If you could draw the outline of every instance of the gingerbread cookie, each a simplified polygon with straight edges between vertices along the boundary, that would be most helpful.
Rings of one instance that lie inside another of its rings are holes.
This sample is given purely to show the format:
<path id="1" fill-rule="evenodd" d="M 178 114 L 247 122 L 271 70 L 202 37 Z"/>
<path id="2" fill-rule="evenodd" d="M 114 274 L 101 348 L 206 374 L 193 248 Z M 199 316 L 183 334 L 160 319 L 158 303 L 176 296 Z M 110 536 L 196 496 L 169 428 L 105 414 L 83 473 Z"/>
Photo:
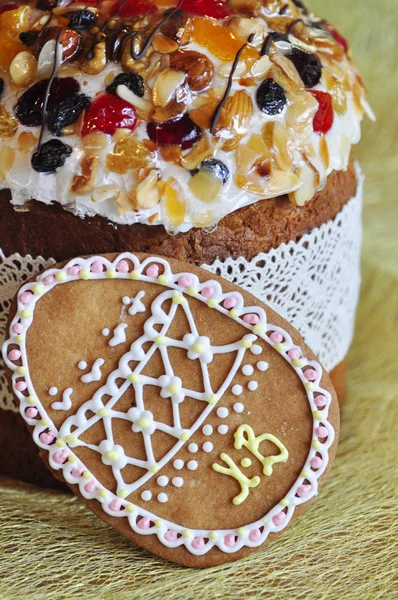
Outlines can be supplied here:
<path id="1" fill-rule="evenodd" d="M 46 463 L 101 519 L 141 546 L 172 561 L 189 566 L 209 566 L 234 560 L 260 548 L 287 527 L 315 495 L 335 454 L 339 419 L 338 403 L 328 375 L 294 329 L 274 311 L 239 288 L 192 265 L 153 256 L 125 254 L 77 258 L 50 269 L 24 285 L 18 293 L 3 352 L 20 410 Z"/>

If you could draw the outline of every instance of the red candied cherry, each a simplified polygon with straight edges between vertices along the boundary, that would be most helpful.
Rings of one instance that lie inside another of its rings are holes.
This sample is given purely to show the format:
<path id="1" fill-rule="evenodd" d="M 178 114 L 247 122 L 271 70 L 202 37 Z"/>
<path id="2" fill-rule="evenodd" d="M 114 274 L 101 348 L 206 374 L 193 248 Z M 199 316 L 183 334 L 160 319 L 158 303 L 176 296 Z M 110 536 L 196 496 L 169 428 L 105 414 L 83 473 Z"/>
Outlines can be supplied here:
<path id="1" fill-rule="evenodd" d="M 233 12 L 224 0 L 183 0 L 180 10 L 182 10 L 191 14 L 199 16 L 205 16 L 217 19 L 223 19 L 233 14 Z"/>
<path id="2" fill-rule="evenodd" d="M 201 130 L 190 118 L 187 114 L 186 114 L 181 117 L 160 123 L 154 122 L 149 122 L 147 126 L 147 132 L 150 139 L 160 146 L 174 145 L 178 145 L 183 149 L 189 149 L 194 143 L 200 139 L 201 135 Z"/>
<path id="3" fill-rule="evenodd" d="M 334 114 L 332 101 L 332 97 L 329 93 L 325 92 L 317 91 L 311 91 L 312 95 L 315 97 L 318 102 L 319 106 L 318 110 L 314 117 L 313 124 L 314 131 L 320 134 L 325 134 L 329 132 L 332 127 L 334 120 Z"/>
<path id="4" fill-rule="evenodd" d="M 157 11 L 157 7 L 153 3 L 148 0 L 127 0 L 127 2 L 124 0 L 120 0 L 111 8 L 111 16 L 117 15 L 121 17 L 131 17 L 153 13 Z"/>
<path id="5" fill-rule="evenodd" d="M 0 14 L 13 10 L 20 8 L 18 7 L 20 6 L 14 3 L 8 3 L 0 7 Z"/>
<path id="6" fill-rule="evenodd" d="M 327 23 L 324 26 L 332 35 L 336 41 L 340 44 L 346 53 L 347 53 L 349 47 L 348 44 L 347 40 L 340 34 L 338 30 L 331 25 Z"/>
<path id="7" fill-rule="evenodd" d="M 94 99 L 86 113 L 85 119 L 82 131 L 82 136 L 94 131 L 101 131 L 112 136 L 118 128 L 126 128 L 134 131 L 137 121 L 136 112 L 132 105 L 118 97 L 110 94 L 103 94 Z"/>

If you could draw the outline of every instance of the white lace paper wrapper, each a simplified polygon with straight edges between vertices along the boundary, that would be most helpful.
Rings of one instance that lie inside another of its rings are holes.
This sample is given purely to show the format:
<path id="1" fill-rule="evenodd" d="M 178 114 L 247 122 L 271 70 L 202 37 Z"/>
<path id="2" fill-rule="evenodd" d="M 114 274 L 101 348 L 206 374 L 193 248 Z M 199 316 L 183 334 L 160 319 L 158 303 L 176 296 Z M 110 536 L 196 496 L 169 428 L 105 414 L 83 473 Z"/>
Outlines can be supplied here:
<path id="1" fill-rule="evenodd" d="M 363 177 L 357 166 L 358 194 L 348 202 L 334 220 L 328 222 L 306 234 L 297 242 L 284 243 L 267 253 L 261 253 L 250 261 L 243 258 L 216 261 L 211 265 L 201 265 L 204 269 L 217 274 L 249 291 L 281 314 L 300 331 L 305 341 L 316 354 L 326 369 L 330 371 L 342 361 L 347 354 L 353 335 L 356 309 L 360 290 L 360 257 L 362 230 L 361 220 Z M 0 248 L 0 345 L 3 343 L 10 304 L 18 288 L 28 279 L 54 263 L 54 259 L 35 258 L 16 254 L 6 258 Z M 0 358 L 0 409 L 18 411 L 5 377 L 4 364 Z"/>

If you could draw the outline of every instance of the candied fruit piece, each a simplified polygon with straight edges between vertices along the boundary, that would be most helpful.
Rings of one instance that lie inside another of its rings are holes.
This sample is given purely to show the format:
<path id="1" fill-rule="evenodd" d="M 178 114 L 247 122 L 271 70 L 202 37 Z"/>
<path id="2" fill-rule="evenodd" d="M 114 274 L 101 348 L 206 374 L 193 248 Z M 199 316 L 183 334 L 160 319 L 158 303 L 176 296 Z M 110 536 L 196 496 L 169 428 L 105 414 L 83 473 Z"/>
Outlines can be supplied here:
<path id="1" fill-rule="evenodd" d="M 134 107 L 130 104 L 118 97 L 110 94 L 103 94 L 94 99 L 86 113 L 85 119 L 82 131 L 82 136 L 94 131 L 101 131 L 110 135 L 113 135 L 117 129 L 122 128 L 130 129 L 132 131 L 135 129 L 137 121 L 136 113 Z"/>
<path id="2" fill-rule="evenodd" d="M 157 11 L 157 7 L 153 3 L 148 0 L 127 0 L 127 2 L 124 0 L 119 0 L 112 8 L 111 12 L 111 16 L 117 15 L 121 17 L 131 17 L 153 13 Z"/>
<path id="3" fill-rule="evenodd" d="M 159 146 L 178 145 L 183 149 L 189 149 L 194 143 L 200 139 L 201 135 L 201 130 L 186 114 L 181 117 L 160 123 L 153 122 L 149 122 L 147 126 L 148 137 Z"/>
<path id="4" fill-rule="evenodd" d="M 172 229 L 179 227 L 184 220 L 186 213 L 186 203 L 181 189 L 177 182 L 174 178 L 170 178 L 166 183 L 163 193 L 163 204 L 166 215 Z"/>
<path id="5" fill-rule="evenodd" d="M 193 15 L 210 17 L 216 19 L 223 19 L 233 14 L 233 12 L 224 0 L 183 0 L 180 9 Z"/>
<path id="6" fill-rule="evenodd" d="M 316 99 L 318 101 L 319 107 L 314 117 L 313 124 L 314 131 L 321 134 L 325 134 L 329 132 L 333 125 L 334 119 L 333 101 L 332 97 L 329 93 L 325 92 L 317 91 L 311 91 L 311 93 Z"/>
<path id="7" fill-rule="evenodd" d="M 216 22 L 199 18 L 194 20 L 193 33 L 193 37 L 196 42 L 202 46 L 206 47 L 208 51 L 224 62 L 232 62 L 235 58 L 237 53 L 246 40 L 239 39 L 227 28 L 221 25 Z M 241 58 L 242 61 L 255 60 L 259 59 L 259 54 L 254 48 L 247 46 L 242 53 Z"/>
<path id="8" fill-rule="evenodd" d="M 30 7 L 26 6 L 22 6 L 13 10 L 9 10 L 4 12 L 0 15 L 0 28 L 10 33 L 19 33 L 27 30 L 29 27 Z"/>

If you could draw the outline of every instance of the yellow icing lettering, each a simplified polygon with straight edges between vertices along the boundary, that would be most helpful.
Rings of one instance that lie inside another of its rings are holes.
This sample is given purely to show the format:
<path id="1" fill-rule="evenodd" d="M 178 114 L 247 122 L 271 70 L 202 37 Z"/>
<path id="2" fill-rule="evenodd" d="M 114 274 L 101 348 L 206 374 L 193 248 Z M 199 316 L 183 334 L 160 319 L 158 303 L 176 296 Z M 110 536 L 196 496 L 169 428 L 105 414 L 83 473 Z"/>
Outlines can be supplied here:
<path id="1" fill-rule="evenodd" d="M 256 437 L 253 430 L 249 425 L 243 424 L 239 426 L 234 435 L 235 441 L 234 446 L 238 451 L 243 447 L 247 448 L 263 465 L 263 472 L 266 476 L 270 476 L 272 473 L 274 464 L 287 461 L 289 456 L 287 448 L 272 434 L 263 434 Z M 259 446 L 264 441 L 269 441 L 275 445 L 280 452 L 278 455 L 273 455 L 265 457 L 259 450 Z"/>
<path id="2" fill-rule="evenodd" d="M 247 497 L 250 489 L 258 486 L 260 482 L 260 478 L 258 476 L 254 476 L 250 479 L 245 476 L 230 456 L 223 452 L 220 457 L 229 467 L 225 467 L 215 463 L 211 466 L 216 472 L 230 476 L 237 480 L 241 488 L 241 492 L 232 499 L 233 504 L 238 505 L 242 503 Z"/>

